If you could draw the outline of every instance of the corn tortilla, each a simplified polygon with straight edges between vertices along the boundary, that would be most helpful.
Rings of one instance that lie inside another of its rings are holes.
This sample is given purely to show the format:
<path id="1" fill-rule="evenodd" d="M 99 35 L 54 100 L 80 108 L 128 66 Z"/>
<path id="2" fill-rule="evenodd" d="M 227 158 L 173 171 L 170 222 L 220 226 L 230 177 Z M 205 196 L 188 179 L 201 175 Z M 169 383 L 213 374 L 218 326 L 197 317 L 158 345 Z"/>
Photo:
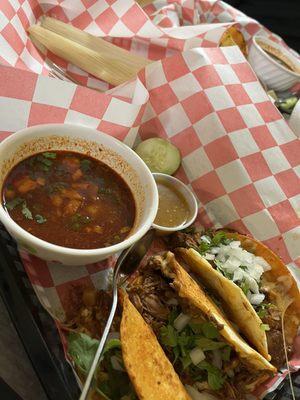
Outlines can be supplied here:
<path id="1" fill-rule="evenodd" d="M 181 248 L 176 251 L 194 273 L 199 276 L 205 285 L 217 293 L 223 302 L 222 304 L 232 321 L 238 325 L 241 331 L 249 341 L 267 360 L 271 359 L 268 350 L 266 334 L 261 328 L 262 321 L 244 293 L 234 282 L 228 279 L 218 271 L 194 249 L 185 249 Z M 287 267 L 276 254 L 260 242 L 252 238 L 235 233 L 226 233 L 226 237 L 241 241 L 241 247 L 257 256 L 262 257 L 271 266 L 271 270 L 264 273 L 262 280 L 263 286 L 269 289 L 272 300 L 280 310 L 284 310 L 287 302 L 291 303 L 285 313 L 285 337 L 288 344 L 292 344 L 297 333 L 300 319 L 300 296 L 297 284 Z"/>
<path id="2" fill-rule="evenodd" d="M 120 331 L 122 347 L 122 353 L 125 366 L 131 381 L 140 400 L 191 400 L 169 360 L 168 360 L 151 328 L 147 324 L 131 302 L 128 296 L 124 294 L 123 303 L 123 310 Z"/>
<path id="3" fill-rule="evenodd" d="M 230 322 L 226 318 L 221 311 L 204 291 L 199 284 L 194 281 L 181 265 L 177 262 L 173 253 L 169 252 L 166 255 L 162 269 L 163 274 L 172 280 L 172 285 L 178 293 L 181 298 L 186 301 L 189 305 L 194 307 L 207 317 L 218 329 L 220 334 L 225 340 L 236 352 L 243 363 L 251 369 L 255 370 L 268 371 L 272 373 L 276 373 L 276 368 L 272 365 L 259 353 L 247 344 L 234 329 Z"/>

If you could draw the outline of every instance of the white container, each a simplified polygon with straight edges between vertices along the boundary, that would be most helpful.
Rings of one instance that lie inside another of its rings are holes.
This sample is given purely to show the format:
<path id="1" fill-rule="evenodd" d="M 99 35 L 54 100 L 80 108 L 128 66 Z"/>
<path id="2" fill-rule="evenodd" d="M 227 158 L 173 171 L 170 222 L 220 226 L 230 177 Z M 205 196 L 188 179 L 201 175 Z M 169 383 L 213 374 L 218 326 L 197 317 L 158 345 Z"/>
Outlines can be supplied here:
<path id="1" fill-rule="evenodd" d="M 96 249 L 75 249 L 59 246 L 45 241 L 34 236 L 22 228 L 14 221 L 0 203 L 0 219 L 8 231 L 15 239 L 20 247 L 43 259 L 68 265 L 79 265 L 95 263 L 127 248 L 142 237 L 152 225 L 158 209 L 158 193 L 155 181 L 149 169 L 139 156 L 127 146 L 118 140 L 110 136 L 93 129 L 81 126 L 68 124 L 46 124 L 28 128 L 13 134 L 0 144 L 0 193 L 2 189 L 3 183 L 8 172 L 23 159 L 42 151 L 57 150 L 67 150 L 89 155 L 103 162 L 116 171 L 125 181 L 131 190 L 136 204 L 136 219 L 132 230 L 129 235 L 124 241 L 108 247 Z"/>
<path id="2" fill-rule="evenodd" d="M 300 71 L 300 62 L 294 55 L 281 45 L 263 36 L 256 35 L 253 39 L 249 54 L 248 60 L 260 80 L 267 85 L 268 89 L 272 89 L 278 91 L 284 91 L 290 89 L 295 84 L 300 81 L 300 74 L 290 70 L 275 60 L 262 49 L 256 41 L 260 41 L 276 49 Z"/>
<path id="3" fill-rule="evenodd" d="M 172 227 L 167 227 L 163 226 L 153 223 L 153 227 L 162 234 L 166 235 L 177 231 L 182 230 L 190 226 L 195 220 L 197 216 L 198 212 L 198 206 L 197 201 L 193 193 L 189 188 L 189 187 L 182 182 L 178 179 L 172 176 L 166 174 L 160 173 L 153 173 L 154 178 L 157 183 L 165 183 L 170 185 L 174 187 L 185 199 L 188 205 L 190 212 L 189 217 L 185 223 L 181 225 Z"/>

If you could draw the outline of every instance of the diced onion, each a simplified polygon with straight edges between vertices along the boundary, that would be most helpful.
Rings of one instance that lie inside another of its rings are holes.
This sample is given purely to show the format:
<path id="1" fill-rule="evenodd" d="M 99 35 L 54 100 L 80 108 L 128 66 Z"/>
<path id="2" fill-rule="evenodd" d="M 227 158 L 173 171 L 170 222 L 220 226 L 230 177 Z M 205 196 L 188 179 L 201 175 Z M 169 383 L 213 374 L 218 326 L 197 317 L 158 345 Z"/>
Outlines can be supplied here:
<path id="1" fill-rule="evenodd" d="M 227 244 L 221 244 L 217 247 L 213 247 L 203 256 L 208 260 L 214 261 L 218 267 L 225 276 L 229 276 L 231 280 L 241 287 L 243 285 L 243 290 L 247 289 L 246 294 L 251 304 L 258 305 L 264 300 L 264 294 L 260 293 L 259 284 L 263 273 L 271 268 L 267 261 L 261 257 L 249 252 L 241 247 L 241 241 L 235 240 Z"/>
<path id="2" fill-rule="evenodd" d="M 249 299 L 250 303 L 254 305 L 258 305 L 262 303 L 265 297 L 265 295 L 260 293 L 258 294 L 251 294 Z"/>
<path id="3" fill-rule="evenodd" d="M 222 359 L 220 350 L 217 349 L 212 351 L 213 356 L 212 359 L 212 364 L 216 367 L 220 369 L 222 368 Z"/>
<path id="4" fill-rule="evenodd" d="M 193 400 L 216 400 L 218 399 L 214 396 L 206 392 L 200 392 L 193 387 L 189 385 L 185 385 L 186 390 Z"/>
<path id="5" fill-rule="evenodd" d="M 235 248 L 235 249 L 240 247 L 241 243 L 240 241 L 232 241 L 232 243 L 231 241 L 229 245 L 231 248 Z"/>
<path id="6" fill-rule="evenodd" d="M 213 247 L 210 249 L 210 253 L 214 254 L 218 254 L 219 250 L 219 247 Z"/>
<path id="7" fill-rule="evenodd" d="M 214 260 L 215 259 L 215 255 L 208 253 L 207 252 L 204 256 L 205 259 L 208 260 Z"/>
<path id="8" fill-rule="evenodd" d="M 194 365 L 198 365 L 199 363 L 205 359 L 205 355 L 202 349 L 198 347 L 196 347 L 189 353 L 190 359 L 191 357 L 192 362 Z"/>
<path id="9" fill-rule="evenodd" d="M 201 240 L 206 243 L 209 244 L 211 243 L 211 240 L 208 236 L 204 235 L 202 237 L 201 235 Z"/>
<path id="10" fill-rule="evenodd" d="M 174 320 L 174 324 L 173 324 L 175 329 L 180 332 L 180 331 L 184 329 L 187 324 L 188 324 L 191 319 L 191 317 L 183 313 L 182 313 Z"/>
<path id="11" fill-rule="evenodd" d="M 124 369 L 120 362 L 118 358 L 114 355 L 115 356 L 112 356 L 110 360 L 111 360 L 111 364 L 113 369 L 119 371 L 124 371 Z"/>

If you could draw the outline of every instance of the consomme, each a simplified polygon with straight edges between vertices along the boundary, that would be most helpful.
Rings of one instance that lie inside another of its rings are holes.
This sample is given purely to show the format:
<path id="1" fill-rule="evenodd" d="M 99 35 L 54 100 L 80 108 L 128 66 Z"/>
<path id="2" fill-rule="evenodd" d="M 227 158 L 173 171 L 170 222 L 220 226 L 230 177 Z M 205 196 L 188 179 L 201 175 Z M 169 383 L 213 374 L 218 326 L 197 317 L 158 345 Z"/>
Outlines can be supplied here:
<path id="1" fill-rule="evenodd" d="M 135 216 L 135 202 L 132 194 L 126 183 L 115 171 L 96 159 L 75 152 L 59 151 L 52 151 L 37 154 L 22 161 L 13 168 L 6 178 L 3 186 L 2 199 L 5 208 L 13 220 L 26 230 L 37 237 L 53 244 L 76 249 L 92 249 L 104 247 L 121 242 L 129 233 L 134 224 Z"/>

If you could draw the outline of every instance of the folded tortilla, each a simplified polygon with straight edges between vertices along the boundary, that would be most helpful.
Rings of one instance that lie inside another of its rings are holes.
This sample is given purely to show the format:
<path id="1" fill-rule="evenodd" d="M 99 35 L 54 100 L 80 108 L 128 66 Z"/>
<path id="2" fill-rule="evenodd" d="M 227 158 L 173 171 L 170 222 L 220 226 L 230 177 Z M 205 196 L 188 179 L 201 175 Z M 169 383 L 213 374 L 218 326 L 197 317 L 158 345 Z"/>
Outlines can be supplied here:
<path id="1" fill-rule="evenodd" d="M 222 301 L 222 305 L 227 312 L 229 317 L 239 327 L 241 332 L 248 340 L 267 360 L 272 359 L 268 353 L 268 349 L 266 332 L 261 329 L 262 321 L 246 296 L 239 286 L 227 278 L 215 268 L 195 250 L 191 248 L 187 249 L 181 248 L 175 251 L 185 262 L 195 275 L 199 276 L 204 284 L 218 294 Z M 300 296 L 297 284 L 288 269 L 276 254 L 260 242 L 246 236 L 234 233 L 226 233 L 226 237 L 241 241 L 241 247 L 257 256 L 262 257 L 271 266 L 271 270 L 264 273 L 262 278 L 263 286 L 268 288 L 273 303 L 285 314 L 284 325 L 284 331 L 287 344 L 292 345 L 299 326 L 300 316 Z"/>
<path id="2" fill-rule="evenodd" d="M 123 310 L 120 331 L 122 346 L 122 353 L 125 366 L 131 381 L 134 386 L 136 393 L 141 400 L 191 400 L 172 365 L 164 353 L 156 337 L 151 329 L 146 323 L 129 299 L 125 294 L 123 301 Z"/>
<path id="3" fill-rule="evenodd" d="M 190 306 L 193 306 L 206 316 L 218 329 L 220 334 L 225 340 L 237 353 L 241 361 L 251 369 L 258 371 L 263 370 L 275 373 L 277 369 L 272 365 L 259 353 L 247 344 L 235 330 L 231 324 L 212 300 L 209 296 L 192 278 L 176 260 L 173 253 L 168 252 L 165 257 L 162 263 L 162 271 L 165 276 L 172 280 L 172 285 L 178 293 L 181 299 L 187 301 Z"/>

